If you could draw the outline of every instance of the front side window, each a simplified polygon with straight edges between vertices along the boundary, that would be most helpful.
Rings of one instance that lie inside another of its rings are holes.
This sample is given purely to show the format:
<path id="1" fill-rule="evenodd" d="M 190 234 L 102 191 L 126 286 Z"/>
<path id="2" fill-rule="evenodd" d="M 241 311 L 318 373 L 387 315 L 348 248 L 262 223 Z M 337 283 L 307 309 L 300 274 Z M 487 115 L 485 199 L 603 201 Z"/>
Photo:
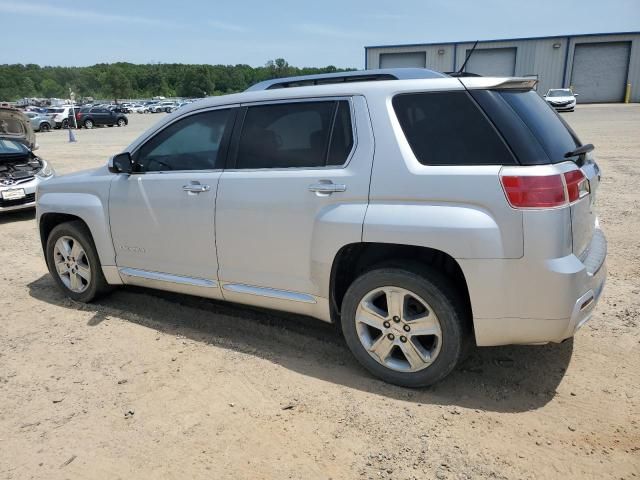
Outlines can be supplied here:
<path id="1" fill-rule="evenodd" d="M 245 169 L 274 168 L 309 168 L 344 164 L 353 145 L 353 139 L 349 103 L 343 100 L 287 103 L 255 106 L 247 109 L 240 137 L 236 168 Z"/>
<path id="2" fill-rule="evenodd" d="M 499 135 L 470 96 L 465 91 L 453 91 L 449 92 L 438 92 L 403 94 L 394 97 L 393 106 L 403 131 L 418 161 L 425 165 L 502 165 L 515 163 L 513 156 Z"/>
<path id="3" fill-rule="evenodd" d="M 171 171 L 200 170 L 208 170 L 222 168 L 222 161 L 219 154 L 221 142 L 230 116 L 230 110 L 215 110 L 191 115 L 170 125 L 144 144 L 135 156 L 138 170 L 142 172 Z"/>

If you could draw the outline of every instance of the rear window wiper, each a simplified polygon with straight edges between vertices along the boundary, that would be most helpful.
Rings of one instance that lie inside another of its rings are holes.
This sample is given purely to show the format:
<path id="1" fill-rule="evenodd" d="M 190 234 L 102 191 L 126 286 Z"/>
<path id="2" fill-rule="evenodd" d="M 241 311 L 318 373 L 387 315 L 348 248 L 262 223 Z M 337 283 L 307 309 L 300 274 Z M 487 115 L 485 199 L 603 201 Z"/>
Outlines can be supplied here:
<path id="1" fill-rule="evenodd" d="M 578 156 L 585 154 L 594 150 L 594 148 L 595 148 L 593 144 L 586 144 L 579 147 L 572 151 L 565 153 L 564 157 L 567 158 Z"/>

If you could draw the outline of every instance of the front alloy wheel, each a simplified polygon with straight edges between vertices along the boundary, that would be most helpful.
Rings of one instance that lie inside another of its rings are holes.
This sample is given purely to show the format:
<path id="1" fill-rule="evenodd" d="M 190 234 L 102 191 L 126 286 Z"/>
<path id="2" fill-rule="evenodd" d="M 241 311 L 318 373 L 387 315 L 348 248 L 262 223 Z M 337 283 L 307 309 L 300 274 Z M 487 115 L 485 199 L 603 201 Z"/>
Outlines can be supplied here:
<path id="1" fill-rule="evenodd" d="M 89 302 L 111 290 L 103 274 L 99 258 L 90 232 L 84 223 L 80 221 L 72 221 L 60 224 L 53 228 L 47 239 L 45 250 L 48 268 L 56 283 L 64 292 L 67 296 L 76 301 Z"/>
<path id="2" fill-rule="evenodd" d="M 75 293 L 81 293 L 88 289 L 91 279 L 91 267 L 88 256 L 79 241 L 69 236 L 62 236 L 56 242 L 54 248 L 54 261 L 57 274 L 64 285 L 70 290 Z"/>

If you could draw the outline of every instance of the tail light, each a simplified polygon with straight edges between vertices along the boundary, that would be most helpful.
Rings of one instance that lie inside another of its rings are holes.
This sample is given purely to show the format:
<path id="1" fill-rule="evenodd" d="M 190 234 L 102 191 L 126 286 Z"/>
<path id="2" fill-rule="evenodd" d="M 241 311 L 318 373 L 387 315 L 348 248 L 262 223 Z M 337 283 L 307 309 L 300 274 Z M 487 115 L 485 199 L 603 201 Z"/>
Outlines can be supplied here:
<path id="1" fill-rule="evenodd" d="M 581 170 L 575 170 L 564 173 L 564 177 L 567 188 L 568 198 L 570 203 L 574 202 L 589 194 L 589 183 Z"/>
<path id="2" fill-rule="evenodd" d="M 581 170 L 577 169 L 562 174 L 538 175 L 501 175 L 500 179 L 509 204 L 515 208 L 553 208 L 567 205 L 581 199 L 589 193 L 589 183 Z"/>
<path id="3" fill-rule="evenodd" d="M 76 114 L 76 119 L 79 120 L 81 119 L 82 115 L 83 114 L 79 112 L 77 113 Z"/>

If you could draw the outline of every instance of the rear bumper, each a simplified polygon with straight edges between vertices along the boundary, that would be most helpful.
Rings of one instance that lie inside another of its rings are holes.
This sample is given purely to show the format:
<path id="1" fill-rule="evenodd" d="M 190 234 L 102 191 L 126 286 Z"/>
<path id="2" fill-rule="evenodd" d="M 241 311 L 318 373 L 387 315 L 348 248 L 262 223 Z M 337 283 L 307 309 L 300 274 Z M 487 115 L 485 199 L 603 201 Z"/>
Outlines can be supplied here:
<path id="1" fill-rule="evenodd" d="M 603 291 L 607 273 L 606 264 L 607 243 L 602 230 L 596 229 L 587 253 L 582 259 L 572 254 L 565 257 L 533 262 L 525 260 L 486 260 L 480 261 L 468 260 L 460 262 L 468 284 L 473 312 L 476 342 L 478 346 L 488 346 L 560 342 L 573 336 L 592 316 Z"/>

